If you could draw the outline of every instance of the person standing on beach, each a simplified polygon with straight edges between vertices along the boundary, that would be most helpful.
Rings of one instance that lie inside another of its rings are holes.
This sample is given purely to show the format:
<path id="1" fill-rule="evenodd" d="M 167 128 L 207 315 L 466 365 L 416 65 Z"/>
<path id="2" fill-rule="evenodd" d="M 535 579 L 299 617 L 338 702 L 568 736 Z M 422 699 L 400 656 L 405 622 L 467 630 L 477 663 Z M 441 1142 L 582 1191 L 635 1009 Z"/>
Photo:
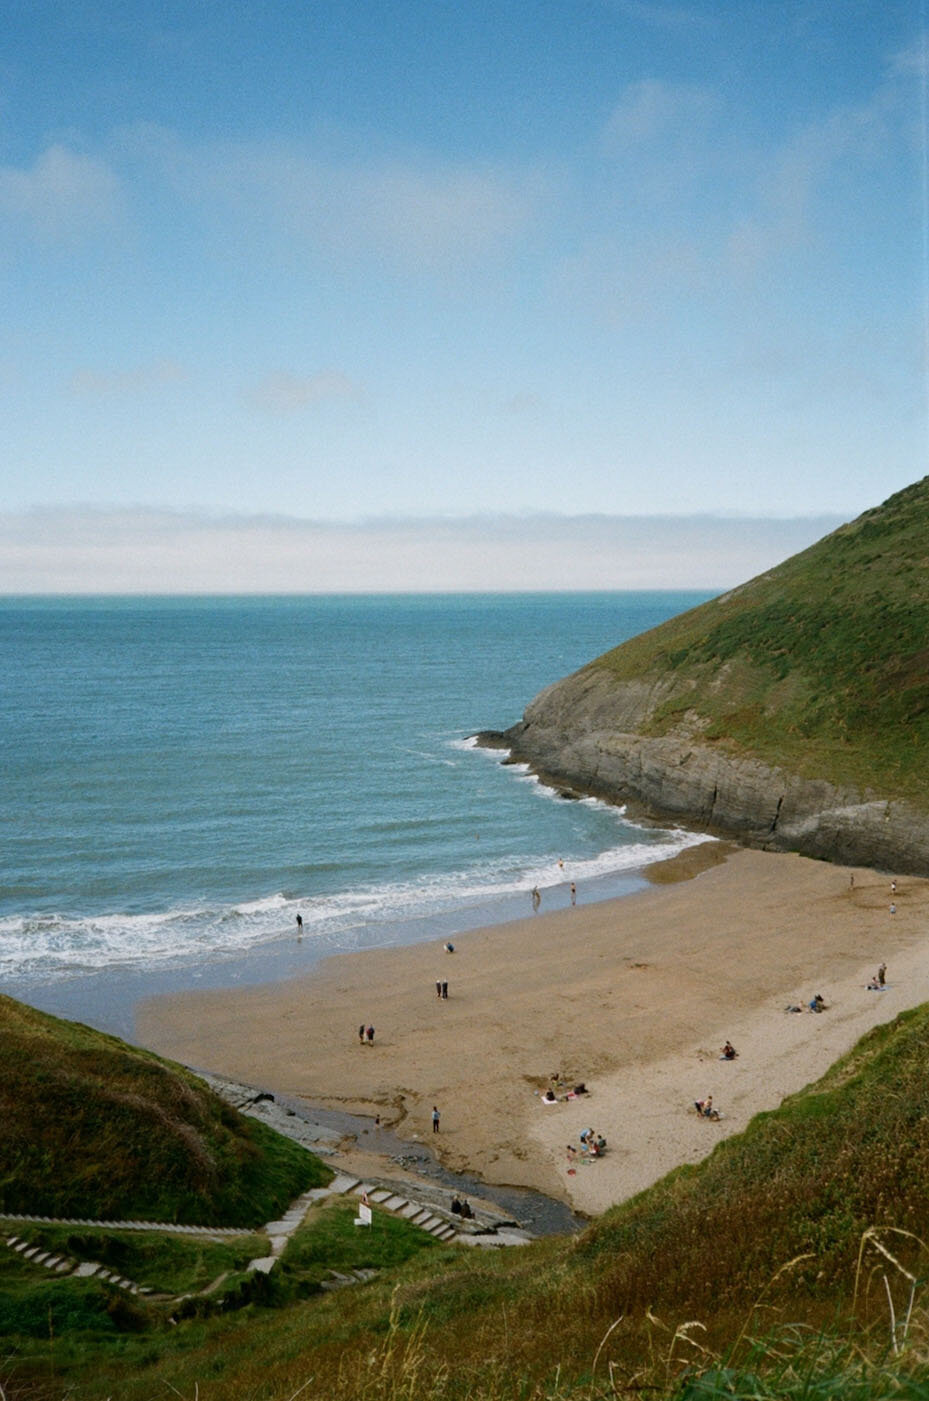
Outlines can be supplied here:
<path id="1" fill-rule="evenodd" d="M 540 907 L 541 901 L 541 896 L 538 887 L 533 887 L 531 896 L 533 912 L 537 913 Z"/>
<path id="2" fill-rule="evenodd" d="M 296 923 L 298 931 L 298 936 L 302 935 L 303 927 L 303 918 L 301 913 L 297 913 L 296 918 Z"/>
<path id="3" fill-rule="evenodd" d="M 432 1118 L 432 1129 L 433 1133 L 439 1133 L 440 1117 L 440 1113 L 437 1107 L 433 1106 L 431 1118 Z"/>
<path id="4" fill-rule="evenodd" d="M 443 980 L 441 984 L 441 996 L 443 1000 L 448 1000 L 448 982 Z"/>
<path id="5" fill-rule="evenodd" d="M 358 1032 L 359 1040 L 359 1044 L 365 1044 L 365 1024 L 360 1024 Z"/>
<path id="6" fill-rule="evenodd" d="M 884 987 L 885 983 L 887 967 L 886 962 L 882 962 L 877 973 L 877 981 L 880 987 Z"/>
<path id="7" fill-rule="evenodd" d="M 375 1032 L 373 1026 L 369 1025 L 366 1032 L 367 1040 L 368 1044 L 373 1044 L 374 1040 Z"/>
<path id="8" fill-rule="evenodd" d="M 572 880 L 569 887 L 570 901 L 572 907 L 576 907 L 576 883 Z"/>
<path id="9" fill-rule="evenodd" d="M 442 985 L 440 980 L 436 980 L 435 986 L 436 988 L 436 995 L 439 1000 L 442 995 Z"/>

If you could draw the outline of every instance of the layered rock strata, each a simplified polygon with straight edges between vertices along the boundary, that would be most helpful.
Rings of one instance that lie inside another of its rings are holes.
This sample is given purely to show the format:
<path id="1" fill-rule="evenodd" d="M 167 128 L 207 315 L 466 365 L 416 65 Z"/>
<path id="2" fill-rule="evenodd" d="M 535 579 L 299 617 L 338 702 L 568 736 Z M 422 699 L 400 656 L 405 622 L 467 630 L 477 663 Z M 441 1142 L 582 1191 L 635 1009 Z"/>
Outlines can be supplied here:
<path id="1" fill-rule="evenodd" d="M 525 762 L 545 781 L 569 795 L 593 795 L 613 803 L 631 805 L 640 815 L 737 840 L 747 845 L 902 873 L 929 875 L 929 816 L 911 805 L 797 775 L 702 740 L 698 718 L 660 735 L 648 734 L 650 718 L 669 693 L 665 678 L 619 682 L 594 664 L 546 689 L 529 705 L 522 720 L 507 731 L 480 733 L 479 744 L 506 748 L 513 761 Z"/>

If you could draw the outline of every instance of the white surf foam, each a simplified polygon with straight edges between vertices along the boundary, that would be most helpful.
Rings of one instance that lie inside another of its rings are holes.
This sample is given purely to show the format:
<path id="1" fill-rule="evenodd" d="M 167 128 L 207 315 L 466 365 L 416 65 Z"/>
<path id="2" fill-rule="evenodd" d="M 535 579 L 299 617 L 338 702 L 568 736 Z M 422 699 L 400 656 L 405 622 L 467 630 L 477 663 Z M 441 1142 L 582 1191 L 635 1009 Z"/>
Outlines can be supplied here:
<path id="1" fill-rule="evenodd" d="M 482 858 L 466 869 L 320 895 L 289 896 L 281 892 L 216 907 L 192 906 L 148 913 L 103 913 L 80 917 L 61 914 L 0 918 L 0 974 L 6 981 L 39 980 L 44 983 L 99 970 L 153 970 L 239 956 L 267 942 L 296 936 L 296 914 L 301 913 L 304 937 L 320 941 L 328 951 L 379 943 L 379 930 L 475 910 L 530 891 L 536 886 L 543 891 L 574 881 L 580 888 L 667 858 L 706 837 L 684 832 L 667 833 L 662 840 L 647 839 L 643 830 L 643 840 L 616 845 L 589 857 L 562 857 L 556 852 L 539 854 L 527 863 L 514 858 Z"/>

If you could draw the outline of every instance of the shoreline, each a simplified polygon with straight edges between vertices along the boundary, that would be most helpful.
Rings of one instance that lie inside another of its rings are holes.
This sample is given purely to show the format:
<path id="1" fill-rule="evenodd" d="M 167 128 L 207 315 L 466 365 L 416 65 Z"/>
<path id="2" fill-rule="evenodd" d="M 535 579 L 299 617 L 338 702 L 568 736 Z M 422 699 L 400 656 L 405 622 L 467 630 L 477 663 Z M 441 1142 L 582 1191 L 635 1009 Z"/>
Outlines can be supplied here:
<path id="1" fill-rule="evenodd" d="M 508 924 L 523 918 L 531 896 L 529 890 L 510 891 L 478 905 L 463 904 L 431 914 L 379 922 L 367 932 L 378 942 L 364 943 L 364 925 L 347 932 L 341 947 L 308 932 L 302 934 L 289 924 L 270 939 L 236 951 L 218 951 L 161 967 L 109 965 L 96 969 L 77 969 L 72 975 L 43 980 L 27 977 L 11 978 L 6 987 L 11 996 L 65 1020 L 84 1022 L 133 1042 L 135 1005 L 160 996 L 172 996 L 192 990 L 224 990 L 286 982 L 313 975 L 316 968 L 331 958 L 460 938 L 474 930 Z M 596 875 L 583 881 L 582 900 L 589 901 L 621 900 L 648 887 L 653 873 L 662 871 L 715 839 L 692 837 L 695 843 L 657 860 Z M 568 908 L 569 878 L 567 872 L 558 881 L 541 887 L 543 908 Z"/>
<path id="2" fill-rule="evenodd" d="M 680 1163 L 698 1161 L 721 1137 L 743 1129 L 751 1116 L 816 1079 L 870 1027 L 927 998 L 929 880 L 899 879 L 893 916 L 888 875 L 706 842 L 653 869 L 648 888 L 613 900 L 546 912 L 457 936 L 452 956 L 437 942 L 337 955 L 323 960 L 309 975 L 263 986 L 183 993 L 141 1001 L 136 1008 L 137 1040 L 177 1060 L 314 1104 L 375 1116 L 406 1141 L 433 1144 L 444 1166 L 492 1183 L 530 1187 L 591 1216 L 642 1189 Z M 588 1124 L 605 1135 L 610 1149 L 602 1159 L 571 1168 L 565 1148 Z M 590 1094 L 544 1107 L 540 1096 L 557 1070 L 567 1086 L 585 1081 Z M 724 1114 L 720 1124 L 699 1119 L 691 1106 L 709 1092 Z M 816 991 L 826 996 L 828 1013 L 787 1014 L 787 1003 L 806 1004 Z M 886 992 L 867 992 L 866 980 L 882 960 L 890 964 Z M 741 1054 L 734 1062 L 720 1063 L 717 1049 L 730 1037 Z M 375 1025 L 374 1045 L 358 1045 L 360 1021 Z M 431 1134 L 431 1105 L 441 1107 L 440 1133 Z M 436 998 L 436 979 L 449 981 L 449 999 Z"/>

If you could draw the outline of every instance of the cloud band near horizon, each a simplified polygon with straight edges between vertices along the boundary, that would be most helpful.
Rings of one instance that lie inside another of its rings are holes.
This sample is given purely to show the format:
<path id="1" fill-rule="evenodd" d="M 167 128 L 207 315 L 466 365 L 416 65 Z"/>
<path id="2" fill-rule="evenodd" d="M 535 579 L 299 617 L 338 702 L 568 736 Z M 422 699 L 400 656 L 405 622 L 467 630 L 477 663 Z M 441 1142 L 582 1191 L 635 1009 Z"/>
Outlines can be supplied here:
<path id="1" fill-rule="evenodd" d="M 38 508 L 25 512 L 0 514 L 0 595 L 97 594 L 220 594 L 577 591 L 644 589 L 725 590 L 801 551 L 843 522 L 836 516 L 777 518 L 712 516 L 515 515 L 384 519 L 339 523 L 278 516 L 213 515 L 153 509 Z"/>

